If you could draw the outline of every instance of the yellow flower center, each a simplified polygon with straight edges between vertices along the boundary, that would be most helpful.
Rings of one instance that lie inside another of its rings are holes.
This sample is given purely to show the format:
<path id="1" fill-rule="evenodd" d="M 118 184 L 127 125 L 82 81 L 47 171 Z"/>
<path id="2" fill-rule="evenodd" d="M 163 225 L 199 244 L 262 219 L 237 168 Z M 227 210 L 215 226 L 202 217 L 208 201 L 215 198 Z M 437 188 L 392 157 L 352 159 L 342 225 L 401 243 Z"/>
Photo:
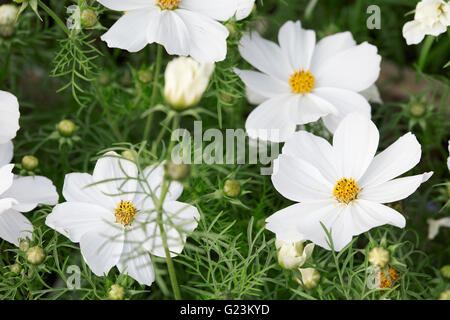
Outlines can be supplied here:
<path id="1" fill-rule="evenodd" d="M 298 94 L 302 94 L 309 93 L 314 89 L 315 85 L 315 78 L 312 73 L 308 69 L 307 71 L 301 70 L 300 72 L 296 71 L 293 75 L 292 73 L 289 83 L 292 89 L 292 92 Z"/>
<path id="2" fill-rule="evenodd" d="M 118 222 L 124 225 L 124 226 L 128 226 L 131 225 L 132 221 L 134 220 L 137 213 L 137 208 L 130 202 L 132 201 L 125 201 L 121 200 L 114 211 L 115 216 L 116 218 L 116 222 Z"/>
<path id="3" fill-rule="evenodd" d="M 343 178 L 337 182 L 333 190 L 333 194 L 339 202 L 345 203 L 347 204 L 349 203 L 356 198 L 359 191 L 359 188 L 357 184 L 353 178 L 347 179 L 348 178 Z"/>
<path id="4" fill-rule="evenodd" d="M 396 283 L 400 276 L 400 275 L 396 270 L 391 267 L 389 269 L 389 275 L 385 275 L 382 270 L 378 273 L 377 277 L 380 281 L 380 287 L 383 288 L 388 288 L 392 287 Z"/>
<path id="5" fill-rule="evenodd" d="M 157 2 L 161 9 L 166 10 L 172 10 L 177 8 L 179 4 L 182 0 L 157 0 Z"/>

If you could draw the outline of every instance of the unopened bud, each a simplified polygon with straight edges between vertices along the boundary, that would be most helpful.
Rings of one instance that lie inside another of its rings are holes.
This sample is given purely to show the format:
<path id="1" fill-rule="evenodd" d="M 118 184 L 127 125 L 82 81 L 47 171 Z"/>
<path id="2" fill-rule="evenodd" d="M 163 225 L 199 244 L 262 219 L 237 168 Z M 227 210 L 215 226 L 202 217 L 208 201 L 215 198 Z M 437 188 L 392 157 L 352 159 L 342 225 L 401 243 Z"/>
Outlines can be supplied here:
<path id="1" fill-rule="evenodd" d="M 43 249 L 38 246 L 37 246 L 30 248 L 26 253 L 26 257 L 28 261 L 29 262 L 33 264 L 40 264 L 43 260 L 45 256 Z"/>
<path id="2" fill-rule="evenodd" d="M 389 262 L 389 251 L 381 247 L 377 247 L 370 250 L 368 258 L 369 262 L 373 265 L 382 268 Z"/>
<path id="3" fill-rule="evenodd" d="M 21 240 L 19 244 L 19 249 L 24 252 L 26 252 L 29 248 L 29 241 L 25 240 Z"/>
<path id="4" fill-rule="evenodd" d="M 450 279 L 450 265 L 446 265 L 444 266 L 440 269 L 440 271 L 443 277 Z"/>
<path id="5" fill-rule="evenodd" d="M 148 70 L 139 70 L 138 73 L 138 78 L 141 82 L 146 83 L 150 83 L 153 77 L 152 73 Z"/>
<path id="6" fill-rule="evenodd" d="M 69 137 L 72 136 L 76 129 L 76 126 L 72 121 L 68 120 L 62 120 L 57 126 L 57 128 L 60 134 L 65 137 Z"/>
<path id="7" fill-rule="evenodd" d="M 17 274 L 19 273 L 21 269 L 19 264 L 14 264 L 10 266 L 10 269 L 12 273 Z"/>
<path id="8" fill-rule="evenodd" d="M 177 164 L 170 161 L 167 166 L 167 173 L 169 177 L 173 180 L 179 181 L 184 179 L 185 178 L 189 175 L 190 169 L 189 165 L 183 163 Z"/>
<path id="9" fill-rule="evenodd" d="M 21 162 L 24 169 L 31 171 L 37 168 L 39 164 L 39 161 L 36 157 L 29 155 L 23 157 Z"/>
<path id="10" fill-rule="evenodd" d="M 240 192 L 240 185 L 238 181 L 231 179 L 230 179 L 225 182 L 223 190 L 225 195 L 229 197 L 235 198 L 235 197 L 239 196 Z"/>
<path id="11" fill-rule="evenodd" d="M 410 112 L 413 116 L 417 117 L 421 117 L 425 112 L 425 107 L 424 105 L 419 103 L 414 103 L 410 108 Z"/>
<path id="12" fill-rule="evenodd" d="M 89 28 L 94 26 L 97 22 L 97 15 L 94 10 L 88 9 L 86 9 L 82 11 L 81 16 L 81 23 L 83 27 L 85 27 Z"/>
<path id="13" fill-rule="evenodd" d="M 440 300 L 450 300 L 450 290 L 445 290 L 447 291 L 444 291 L 440 294 L 439 299 Z"/>
<path id="14" fill-rule="evenodd" d="M 308 289 L 316 288 L 319 283 L 320 279 L 320 274 L 316 269 L 312 268 L 300 268 L 299 271 L 301 272 L 303 285 Z"/>
<path id="15" fill-rule="evenodd" d="M 110 289 L 108 293 L 108 296 L 110 300 L 123 300 L 125 293 L 125 292 L 124 288 L 117 284 L 113 284 Z"/>
<path id="16" fill-rule="evenodd" d="M 121 153 L 121 154 L 123 158 L 133 161 L 135 161 L 136 153 L 130 150 L 126 150 Z"/>

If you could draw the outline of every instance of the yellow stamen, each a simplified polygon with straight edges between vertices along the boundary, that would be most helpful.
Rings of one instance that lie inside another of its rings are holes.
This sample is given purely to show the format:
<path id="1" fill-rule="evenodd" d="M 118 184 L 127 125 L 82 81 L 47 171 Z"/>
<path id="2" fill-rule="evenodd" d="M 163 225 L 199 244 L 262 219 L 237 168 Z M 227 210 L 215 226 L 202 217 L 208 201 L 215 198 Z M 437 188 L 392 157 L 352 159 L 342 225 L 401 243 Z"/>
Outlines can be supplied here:
<path id="1" fill-rule="evenodd" d="M 296 71 L 293 75 L 292 73 L 289 83 L 292 89 L 292 92 L 298 94 L 302 94 L 309 93 L 314 89 L 315 85 L 315 78 L 312 73 L 308 70 L 306 71 L 302 70 L 299 72 Z"/>
<path id="2" fill-rule="evenodd" d="M 182 0 L 157 0 L 157 2 L 161 9 L 166 10 L 172 10 L 177 8 L 179 4 Z"/>
<path id="3" fill-rule="evenodd" d="M 377 277 L 380 281 L 380 287 L 383 288 L 389 288 L 393 286 L 397 281 L 400 275 L 396 270 L 391 267 L 389 269 L 389 275 L 385 276 L 385 275 L 381 270 L 378 274 Z"/>
<path id="4" fill-rule="evenodd" d="M 128 226 L 131 225 L 132 221 L 134 220 L 137 213 L 137 208 L 130 202 L 132 201 L 125 201 L 121 200 L 114 211 L 114 213 L 116 217 L 116 222 L 118 222 L 124 225 L 124 226 Z"/>
<path id="5" fill-rule="evenodd" d="M 356 198 L 359 191 L 359 188 L 357 184 L 353 178 L 347 179 L 348 178 L 343 178 L 337 182 L 333 190 L 333 194 L 339 202 L 345 203 L 347 204 L 349 203 Z"/>

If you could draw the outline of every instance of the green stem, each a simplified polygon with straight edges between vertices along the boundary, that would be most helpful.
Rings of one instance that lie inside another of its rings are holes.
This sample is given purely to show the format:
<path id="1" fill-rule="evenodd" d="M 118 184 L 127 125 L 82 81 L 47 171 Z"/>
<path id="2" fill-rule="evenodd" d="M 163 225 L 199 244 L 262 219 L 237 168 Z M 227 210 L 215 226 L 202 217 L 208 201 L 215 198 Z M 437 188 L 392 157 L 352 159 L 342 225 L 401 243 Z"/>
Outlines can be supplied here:
<path id="1" fill-rule="evenodd" d="M 341 268 L 339 266 L 339 262 L 335 251 L 333 247 L 332 253 L 336 267 L 338 274 L 338 275 L 342 288 L 343 291 L 347 300 L 350 300 L 349 296 L 346 289 L 343 279 L 342 272 Z"/>
<path id="2" fill-rule="evenodd" d="M 38 1 L 39 6 L 50 16 L 53 18 L 53 19 L 64 32 L 65 32 L 69 37 L 71 33 L 70 31 L 67 27 L 62 21 L 56 14 L 56 13 L 41 1 Z"/>
<path id="3" fill-rule="evenodd" d="M 432 45 L 434 41 L 435 37 L 433 36 L 428 35 L 426 38 L 422 48 L 421 51 L 418 64 L 418 68 L 419 74 L 422 73 L 423 69 L 424 69 L 427 58 Z"/>
<path id="4" fill-rule="evenodd" d="M 156 64 L 153 82 L 153 88 L 150 105 L 150 108 L 154 107 L 156 100 L 157 95 L 158 83 L 160 73 L 162 57 L 162 46 L 158 45 L 157 49 L 157 53 Z M 153 112 L 151 112 L 148 116 L 146 126 L 144 132 L 144 141 L 147 141 L 149 139 L 150 131 L 151 126 L 153 118 Z"/>

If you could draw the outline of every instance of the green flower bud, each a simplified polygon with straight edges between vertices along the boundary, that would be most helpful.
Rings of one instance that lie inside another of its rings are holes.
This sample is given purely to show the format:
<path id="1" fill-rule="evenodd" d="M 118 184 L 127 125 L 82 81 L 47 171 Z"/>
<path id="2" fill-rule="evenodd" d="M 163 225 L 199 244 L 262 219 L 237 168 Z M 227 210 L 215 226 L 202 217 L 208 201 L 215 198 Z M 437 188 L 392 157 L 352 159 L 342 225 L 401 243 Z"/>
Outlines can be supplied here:
<path id="1" fill-rule="evenodd" d="M 139 70 L 138 73 L 138 79 L 143 83 L 150 83 L 152 81 L 153 75 L 149 70 Z"/>
<path id="2" fill-rule="evenodd" d="M 57 128 L 60 134 L 65 137 L 69 137 L 72 136 L 76 129 L 76 126 L 72 121 L 68 120 L 62 120 L 57 126 Z"/>
<path id="3" fill-rule="evenodd" d="M 425 112 L 425 107 L 424 105 L 419 103 L 414 103 L 416 104 L 411 105 L 410 110 L 411 115 L 415 116 L 416 117 L 421 117 Z"/>
<path id="4" fill-rule="evenodd" d="M 43 249 L 38 246 L 37 246 L 30 248 L 26 253 L 26 255 L 27 261 L 33 264 L 40 264 L 43 260 L 45 256 Z"/>
<path id="5" fill-rule="evenodd" d="M 82 11 L 81 16 L 81 25 L 88 28 L 93 27 L 97 22 L 97 15 L 94 10 L 88 9 L 86 9 Z"/>
<path id="6" fill-rule="evenodd" d="M 439 297 L 439 300 L 450 300 L 450 290 L 446 290 L 442 292 Z"/>
<path id="7" fill-rule="evenodd" d="M 440 271 L 443 277 L 450 279 L 450 265 L 446 265 L 444 266 L 440 269 Z"/>
<path id="8" fill-rule="evenodd" d="M 223 190 L 225 195 L 229 197 L 235 198 L 235 197 L 239 196 L 240 192 L 240 185 L 238 181 L 231 179 L 230 179 L 225 182 Z"/>
<path id="9" fill-rule="evenodd" d="M 121 153 L 121 154 L 123 158 L 133 161 L 135 161 L 136 156 L 137 156 L 135 152 L 130 150 L 126 150 Z"/>
<path id="10" fill-rule="evenodd" d="M 125 293 L 125 292 L 124 288 L 117 284 L 113 284 L 108 292 L 108 296 L 110 300 L 123 300 Z"/>
<path id="11" fill-rule="evenodd" d="M 39 164 L 39 161 L 36 157 L 29 155 L 23 157 L 21 162 L 24 169 L 31 171 L 37 168 Z"/>
<path id="12" fill-rule="evenodd" d="M 20 272 L 21 268 L 19 264 L 14 264 L 10 266 L 10 269 L 12 273 L 17 274 Z"/>
<path id="13" fill-rule="evenodd" d="M 186 164 L 183 163 L 177 164 L 170 161 L 167 166 L 166 171 L 167 171 L 167 175 L 173 180 L 179 181 L 182 180 L 188 176 L 190 172 L 190 167 Z"/>
<path id="14" fill-rule="evenodd" d="M 377 247 L 370 250 L 368 258 L 369 262 L 373 265 L 382 268 L 389 262 L 390 255 L 389 257 L 389 251 L 381 247 Z"/>

